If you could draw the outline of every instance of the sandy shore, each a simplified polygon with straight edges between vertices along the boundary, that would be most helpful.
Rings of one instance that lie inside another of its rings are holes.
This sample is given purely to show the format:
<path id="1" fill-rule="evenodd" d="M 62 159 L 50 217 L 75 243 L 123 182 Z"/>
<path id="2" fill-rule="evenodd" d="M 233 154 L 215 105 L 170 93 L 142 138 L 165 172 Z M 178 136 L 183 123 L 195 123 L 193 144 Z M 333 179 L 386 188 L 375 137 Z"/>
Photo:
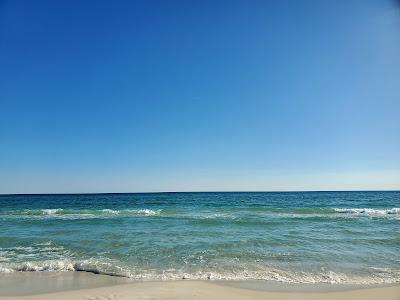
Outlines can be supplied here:
<path id="1" fill-rule="evenodd" d="M 30 299 L 35 300 L 48 300 L 55 299 L 60 300 L 75 299 L 96 300 L 161 299 L 189 299 L 193 300 L 214 299 L 222 300 L 255 299 L 269 299 L 273 300 L 294 299 L 335 299 L 370 300 L 374 299 L 385 300 L 400 300 L 400 286 L 366 288 L 341 291 L 330 291 L 326 292 L 316 291 L 311 292 L 291 290 L 291 289 L 276 291 L 258 290 L 209 281 L 180 281 L 158 282 L 129 282 L 122 279 L 113 279 L 109 281 L 105 278 L 83 275 L 76 276 L 69 279 L 64 276 L 60 277 L 64 287 L 67 286 L 68 290 L 56 291 L 60 289 L 57 285 L 57 279 L 53 277 L 42 277 L 39 281 L 23 279 L 24 284 L 20 284 L 13 277 L 0 277 L 1 286 L 0 300 Z M 44 279 L 48 288 L 42 290 L 37 288 Z M 9 284 L 11 279 L 15 286 Z M 96 288 L 96 284 L 104 285 Z M 32 279 L 33 275 L 28 277 Z"/>

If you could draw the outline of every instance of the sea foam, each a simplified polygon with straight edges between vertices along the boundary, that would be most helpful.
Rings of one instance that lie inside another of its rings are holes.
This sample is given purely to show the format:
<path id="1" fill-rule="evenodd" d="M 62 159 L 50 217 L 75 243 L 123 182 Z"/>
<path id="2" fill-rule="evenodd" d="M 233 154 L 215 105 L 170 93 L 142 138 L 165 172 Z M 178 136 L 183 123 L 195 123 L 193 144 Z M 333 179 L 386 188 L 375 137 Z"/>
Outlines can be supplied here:
<path id="1" fill-rule="evenodd" d="M 400 215 L 400 208 L 381 209 L 365 208 L 334 208 L 335 212 L 342 213 L 353 214 L 360 215 L 377 216 L 396 215 Z"/>
<path id="2" fill-rule="evenodd" d="M 109 260 L 90 259 L 79 261 L 65 259 L 63 260 L 56 260 L 36 262 L 28 262 L 0 265 L 0 273 L 27 272 L 56 272 L 79 271 L 105 275 L 130 278 L 134 280 L 182 280 L 180 279 L 193 280 L 258 280 L 273 281 L 285 283 L 299 283 L 316 284 L 320 283 L 362 285 L 371 284 L 387 284 L 400 282 L 400 271 L 385 269 L 371 269 L 371 274 L 353 274 L 337 272 L 330 270 L 321 270 L 317 272 L 309 272 L 279 269 L 266 267 L 261 270 L 233 270 L 219 271 L 207 268 L 200 270 L 194 271 L 174 269 L 166 270 L 148 270 L 137 268 L 130 269 L 125 266 L 121 266 Z"/>
<path id="3" fill-rule="evenodd" d="M 91 218 L 95 217 L 99 218 L 104 217 L 110 217 L 118 215 L 123 216 L 153 216 L 160 215 L 162 211 L 161 209 L 157 210 L 147 209 L 121 209 L 123 210 L 103 209 L 98 210 L 90 209 L 74 209 L 50 208 L 48 209 L 31 209 L 33 210 L 26 209 L 22 210 L 2 211 L 0 212 L 0 216 L 13 217 L 31 217 L 36 218 L 41 217 L 52 218 L 73 218 Z"/>

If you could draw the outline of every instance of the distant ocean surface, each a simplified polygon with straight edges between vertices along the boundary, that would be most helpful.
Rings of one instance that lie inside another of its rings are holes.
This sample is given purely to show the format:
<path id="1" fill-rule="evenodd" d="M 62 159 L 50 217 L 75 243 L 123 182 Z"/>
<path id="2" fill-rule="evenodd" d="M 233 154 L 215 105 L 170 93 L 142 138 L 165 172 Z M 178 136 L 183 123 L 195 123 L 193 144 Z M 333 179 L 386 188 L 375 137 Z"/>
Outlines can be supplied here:
<path id="1" fill-rule="evenodd" d="M 296 283 L 325 283 L 368 284 L 400 282 L 400 192 L 293 192 L 271 193 L 178 193 L 110 194 L 30 195 L 0 195 L 0 272 L 5 273 L 21 271 L 82 271 L 128 277 L 141 280 L 207 279 L 247 280 L 252 279 Z"/>

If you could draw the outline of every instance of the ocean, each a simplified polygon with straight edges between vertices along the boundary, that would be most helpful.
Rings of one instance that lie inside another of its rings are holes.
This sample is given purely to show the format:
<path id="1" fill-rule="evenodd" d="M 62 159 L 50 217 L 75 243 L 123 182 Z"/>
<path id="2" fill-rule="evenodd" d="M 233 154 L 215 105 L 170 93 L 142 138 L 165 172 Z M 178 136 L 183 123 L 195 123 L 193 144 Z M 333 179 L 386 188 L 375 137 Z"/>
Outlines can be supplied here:
<path id="1" fill-rule="evenodd" d="M 400 282 L 400 191 L 387 192 L 247 192 L 100 194 L 26 195 L 0 195 L 0 273 L 23 272 L 83 271 L 131 278 L 135 280 L 262 280 L 276 282 L 301 283 L 375 284 Z"/>

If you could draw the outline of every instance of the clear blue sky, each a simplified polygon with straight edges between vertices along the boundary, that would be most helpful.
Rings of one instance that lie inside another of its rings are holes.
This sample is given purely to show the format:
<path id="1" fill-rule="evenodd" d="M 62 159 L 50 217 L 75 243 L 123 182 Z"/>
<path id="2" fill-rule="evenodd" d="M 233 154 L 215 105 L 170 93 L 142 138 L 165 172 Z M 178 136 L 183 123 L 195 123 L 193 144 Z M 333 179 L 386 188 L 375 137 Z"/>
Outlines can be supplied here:
<path id="1" fill-rule="evenodd" d="M 0 193 L 189 191 L 220 190 L 299 190 L 400 189 L 400 3 L 394 0 L 278 1 L 0 1 Z"/>

